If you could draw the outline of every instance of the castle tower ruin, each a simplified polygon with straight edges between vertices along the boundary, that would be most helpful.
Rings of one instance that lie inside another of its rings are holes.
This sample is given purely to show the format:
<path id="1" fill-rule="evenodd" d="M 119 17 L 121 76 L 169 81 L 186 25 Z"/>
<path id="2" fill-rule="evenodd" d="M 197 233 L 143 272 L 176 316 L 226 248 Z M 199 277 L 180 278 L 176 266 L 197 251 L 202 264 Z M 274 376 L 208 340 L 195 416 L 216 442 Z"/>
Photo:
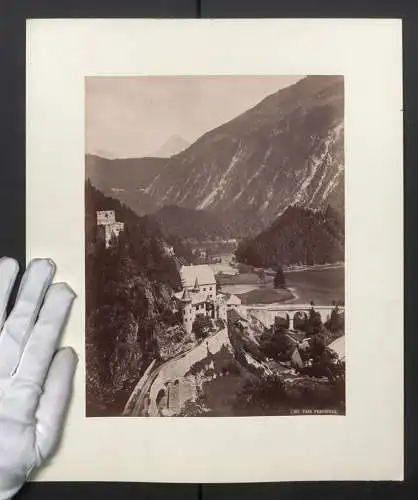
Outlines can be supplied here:
<path id="1" fill-rule="evenodd" d="M 104 228 L 105 240 L 105 247 L 109 248 L 111 242 L 112 236 L 117 237 L 118 239 L 120 232 L 124 230 L 124 223 L 116 221 L 115 212 L 114 210 L 108 210 L 104 211 L 96 211 L 97 222 L 97 226 L 100 226 Z"/>

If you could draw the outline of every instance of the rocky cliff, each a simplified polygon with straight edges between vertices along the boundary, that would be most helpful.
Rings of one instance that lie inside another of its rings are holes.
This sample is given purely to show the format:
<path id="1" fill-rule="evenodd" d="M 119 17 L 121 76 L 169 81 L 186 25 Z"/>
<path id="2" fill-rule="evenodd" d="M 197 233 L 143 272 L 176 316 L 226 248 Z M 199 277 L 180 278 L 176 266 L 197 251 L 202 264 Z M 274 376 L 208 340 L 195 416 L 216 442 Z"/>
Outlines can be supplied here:
<path id="1" fill-rule="evenodd" d="M 326 76 L 310 76 L 289 87 L 267 97 L 256 106 L 229 122 L 207 133 L 182 153 L 172 158 L 144 191 L 161 204 L 175 204 L 190 208 L 207 209 L 220 213 L 246 211 L 250 207 L 264 222 L 270 222 L 291 204 L 298 203 L 305 207 L 320 208 L 329 204 L 342 212 L 343 206 L 344 137 L 344 90 L 342 77 Z"/>

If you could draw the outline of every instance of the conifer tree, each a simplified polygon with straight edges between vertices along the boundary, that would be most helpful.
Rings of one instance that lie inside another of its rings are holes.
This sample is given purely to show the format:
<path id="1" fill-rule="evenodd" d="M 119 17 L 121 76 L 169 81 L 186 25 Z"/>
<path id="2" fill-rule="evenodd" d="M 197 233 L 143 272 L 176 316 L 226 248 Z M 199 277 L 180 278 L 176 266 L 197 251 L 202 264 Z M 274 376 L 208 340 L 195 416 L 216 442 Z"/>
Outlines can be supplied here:
<path id="1" fill-rule="evenodd" d="M 274 280 L 274 288 L 286 288 L 286 279 L 283 270 L 282 266 L 280 265 L 277 270 Z"/>

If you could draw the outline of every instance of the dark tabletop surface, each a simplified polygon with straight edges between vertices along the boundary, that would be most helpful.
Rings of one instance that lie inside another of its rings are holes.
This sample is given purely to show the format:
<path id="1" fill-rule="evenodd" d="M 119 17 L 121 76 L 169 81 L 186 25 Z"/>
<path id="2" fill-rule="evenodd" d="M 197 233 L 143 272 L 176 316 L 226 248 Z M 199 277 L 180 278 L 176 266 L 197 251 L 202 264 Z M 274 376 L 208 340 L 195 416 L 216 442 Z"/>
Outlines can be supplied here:
<path id="1" fill-rule="evenodd" d="M 404 18 L 405 134 L 405 219 L 406 315 L 405 350 L 406 380 L 405 483 L 295 483 L 248 485 L 188 485 L 101 483 L 28 483 L 17 496 L 18 500 L 73 499 L 129 499 L 164 500 L 168 499 L 201 500 L 262 499 L 267 498 L 298 499 L 306 495 L 311 499 L 333 498 L 342 499 L 418 498 L 417 490 L 417 393 L 415 386 L 415 370 L 418 347 L 416 331 L 418 309 L 413 302 L 418 293 L 416 270 L 418 239 L 416 235 L 416 220 L 418 212 L 418 177 L 413 165 L 417 164 L 418 124 L 418 75 L 417 66 L 418 56 L 417 3 L 412 1 L 382 2 L 368 0 L 344 2 L 332 1 L 297 1 L 287 2 L 259 0 L 255 1 L 243 0 L 171 0 L 128 1 L 92 0 L 0 0 L 0 148 L 2 156 L 0 192 L 0 214 L 2 226 L 0 233 L 0 254 L 16 257 L 23 265 L 25 258 L 25 23 L 26 18 L 107 17 L 303 17 L 356 17 L 360 18 L 377 17 Z"/>

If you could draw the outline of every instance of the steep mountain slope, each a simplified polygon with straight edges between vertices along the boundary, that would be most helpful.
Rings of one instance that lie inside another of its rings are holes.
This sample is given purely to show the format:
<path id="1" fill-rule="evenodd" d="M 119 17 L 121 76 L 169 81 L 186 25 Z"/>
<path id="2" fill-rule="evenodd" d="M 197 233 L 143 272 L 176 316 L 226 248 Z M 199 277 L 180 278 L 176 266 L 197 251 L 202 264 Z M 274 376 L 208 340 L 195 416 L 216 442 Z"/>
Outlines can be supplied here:
<path id="1" fill-rule="evenodd" d="M 156 209 L 158 205 L 149 194 L 145 193 L 145 189 L 152 181 L 166 166 L 166 160 L 161 158 L 117 159 L 108 159 L 93 155 L 86 155 L 85 160 L 86 176 L 94 186 L 106 195 L 119 200 L 136 212 L 139 215 L 143 215 Z"/>
<path id="2" fill-rule="evenodd" d="M 203 210 L 194 210 L 181 207 L 174 205 L 169 205 L 164 207 L 154 214 L 150 216 L 157 222 L 165 234 L 173 234 L 182 239 L 194 238 L 201 240 L 216 238 L 216 236 L 225 237 L 225 229 L 221 220 L 216 214 Z"/>
<path id="3" fill-rule="evenodd" d="M 291 204 L 296 203 L 306 207 L 319 208 L 330 204 L 339 211 L 343 211 L 344 131 L 343 121 L 344 109 L 343 77 L 335 76 L 310 76 L 293 85 L 267 97 L 256 106 L 229 122 L 207 133 L 185 151 L 171 158 L 146 189 L 147 193 L 161 205 L 175 204 L 189 208 L 207 209 L 220 213 L 231 213 L 251 209 L 265 222 L 270 222 Z"/>
<path id="4" fill-rule="evenodd" d="M 176 236 L 182 240 L 186 239 L 195 239 L 199 241 L 209 240 L 247 237 L 259 233 L 264 227 L 252 211 L 248 211 L 239 213 L 233 212 L 220 215 L 211 211 L 201 209 L 197 210 L 176 206 L 178 205 L 168 205 L 148 216 L 156 221 L 163 231 L 164 235 Z"/>
<path id="5" fill-rule="evenodd" d="M 343 222 L 338 213 L 329 206 L 324 210 L 320 211 L 291 206 L 267 229 L 254 238 L 242 242 L 236 252 L 237 261 L 257 266 L 275 267 L 282 264 L 305 264 L 309 265 L 329 263 L 344 260 L 344 229 Z"/>

